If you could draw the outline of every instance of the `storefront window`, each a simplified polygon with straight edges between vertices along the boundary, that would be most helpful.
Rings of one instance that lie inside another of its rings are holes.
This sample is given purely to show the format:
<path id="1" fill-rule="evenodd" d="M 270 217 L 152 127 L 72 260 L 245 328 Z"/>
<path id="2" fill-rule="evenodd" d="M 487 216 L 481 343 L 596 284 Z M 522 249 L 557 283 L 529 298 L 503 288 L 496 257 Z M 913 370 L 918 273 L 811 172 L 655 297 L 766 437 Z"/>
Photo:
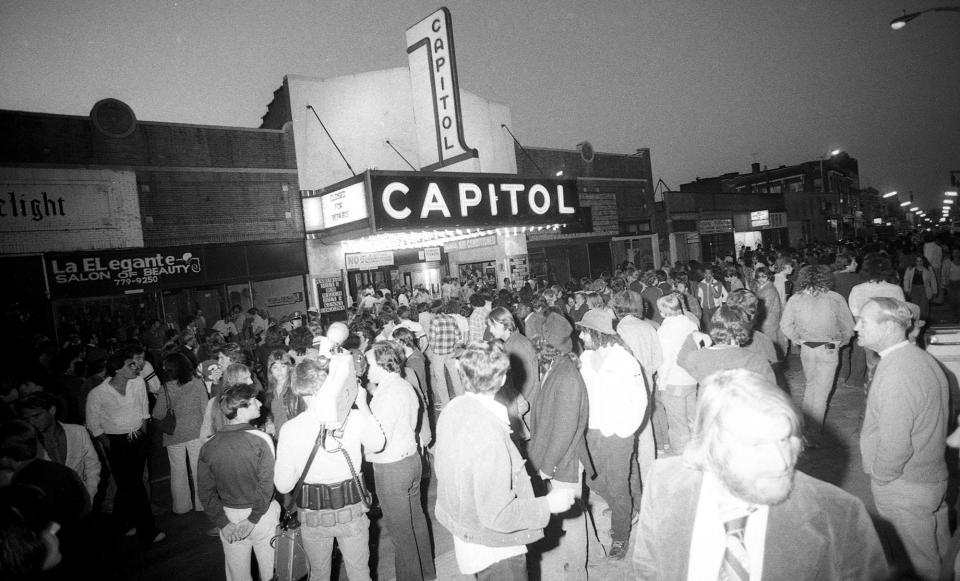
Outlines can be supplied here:
<path id="1" fill-rule="evenodd" d="M 162 319 L 162 310 L 159 292 L 139 293 L 141 294 L 110 297 L 58 300 L 52 305 L 60 342 L 75 332 L 81 336 L 89 332 L 96 333 L 102 345 L 113 343 L 121 343 L 138 337 L 141 329 L 154 319 Z"/>
<path id="2" fill-rule="evenodd" d="M 496 261 L 483 261 L 481 262 L 477 262 L 462 264 L 459 265 L 459 276 L 461 280 L 474 276 L 485 278 L 492 276 L 496 279 Z"/>

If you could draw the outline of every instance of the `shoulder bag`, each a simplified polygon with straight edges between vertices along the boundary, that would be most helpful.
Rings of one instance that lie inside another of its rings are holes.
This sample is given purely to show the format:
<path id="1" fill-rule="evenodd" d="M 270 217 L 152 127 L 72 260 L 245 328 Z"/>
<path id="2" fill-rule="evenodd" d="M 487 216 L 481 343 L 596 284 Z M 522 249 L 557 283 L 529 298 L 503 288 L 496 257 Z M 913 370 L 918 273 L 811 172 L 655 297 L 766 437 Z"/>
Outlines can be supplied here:
<path id="1" fill-rule="evenodd" d="M 166 415 L 162 418 L 156 420 L 156 425 L 159 430 L 165 434 L 169 435 L 173 435 L 176 429 L 176 417 L 173 408 L 167 385 L 163 384 L 162 388 L 165 396 L 167 406 Z"/>

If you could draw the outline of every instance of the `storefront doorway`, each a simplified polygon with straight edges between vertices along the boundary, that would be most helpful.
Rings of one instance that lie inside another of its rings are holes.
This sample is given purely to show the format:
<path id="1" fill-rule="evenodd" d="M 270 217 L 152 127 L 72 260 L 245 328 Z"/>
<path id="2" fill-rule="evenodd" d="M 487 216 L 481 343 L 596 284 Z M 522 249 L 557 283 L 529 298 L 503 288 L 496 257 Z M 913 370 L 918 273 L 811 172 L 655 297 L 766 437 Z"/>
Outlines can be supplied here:
<path id="1" fill-rule="evenodd" d="M 349 288 L 348 291 L 349 295 L 352 299 L 354 305 L 358 303 L 360 291 L 369 284 L 373 284 L 375 288 L 379 288 L 381 284 L 384 284 L 393 291 L 391 271 L 396 271 L 396 267 L 392 266 L 387 266 L 369 270 L 351 270 L 347 272 L 347 276 Z"/>
<path id="2" fill-rule="evenodd" d="M 439 266 L 429 266 L 425 264 L 413 264 L 400 266 L 398 273 L 400 278 L 400 284 L 406 287 L 409 292 L 421 286 L 432 293 L 439 293 L 441 282 L 441 272 Z"/>
<path id="3" fill-rule="evenodd" d="M 763 240 L 762 231 L 750 231 L 746 232 L 735 232 L 734 235 L 737 256 L 740 256 L 745 248 L 749 247 L 751 250 L 755 250 L 763 244 Z"/>

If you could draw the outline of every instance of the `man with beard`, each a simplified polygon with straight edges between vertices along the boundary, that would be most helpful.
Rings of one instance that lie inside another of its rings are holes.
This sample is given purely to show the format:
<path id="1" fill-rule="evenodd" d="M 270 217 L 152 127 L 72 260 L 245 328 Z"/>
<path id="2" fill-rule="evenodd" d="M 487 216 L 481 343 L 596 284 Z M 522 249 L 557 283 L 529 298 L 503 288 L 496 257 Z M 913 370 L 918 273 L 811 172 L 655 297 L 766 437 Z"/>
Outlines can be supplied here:
<path id="1" fill-rule="evenodd" d="M 795 470 L 801 447 L 801 421 L 788 396 L 761 376 L 744 369 L 717 372 L 703 380 L 691 439 L 682 456 L 656 461 L 643 496 L 634 559 L 641 579 L 794 579 L 886 579 L 887 565 L 878 537 L 861 501 L 838 488 Z"/>

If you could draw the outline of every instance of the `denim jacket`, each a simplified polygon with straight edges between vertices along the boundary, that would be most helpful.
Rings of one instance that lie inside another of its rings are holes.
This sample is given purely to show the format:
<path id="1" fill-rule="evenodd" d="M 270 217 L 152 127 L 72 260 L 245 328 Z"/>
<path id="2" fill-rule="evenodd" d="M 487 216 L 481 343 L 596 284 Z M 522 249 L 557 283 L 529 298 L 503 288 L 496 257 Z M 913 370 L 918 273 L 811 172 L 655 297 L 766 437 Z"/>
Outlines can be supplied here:
<path id="1" fill-rule="evenodd" d="M 481 400 L 481 396 L 466 394 L 453 399 L 444 410 L 438 421 L 435 460 L 438 484 L 436 514 L 438 521 L 454 535 L 467 542 L 489 546 L 502 547 L 528 544 L 543 538 L 543 528 L 547 525 L 550 515 L 546 498 L 535 498 L 523 458 L 511 440 L 506 411 L 499 417 L 493 407 L 501 404 Z"/>

